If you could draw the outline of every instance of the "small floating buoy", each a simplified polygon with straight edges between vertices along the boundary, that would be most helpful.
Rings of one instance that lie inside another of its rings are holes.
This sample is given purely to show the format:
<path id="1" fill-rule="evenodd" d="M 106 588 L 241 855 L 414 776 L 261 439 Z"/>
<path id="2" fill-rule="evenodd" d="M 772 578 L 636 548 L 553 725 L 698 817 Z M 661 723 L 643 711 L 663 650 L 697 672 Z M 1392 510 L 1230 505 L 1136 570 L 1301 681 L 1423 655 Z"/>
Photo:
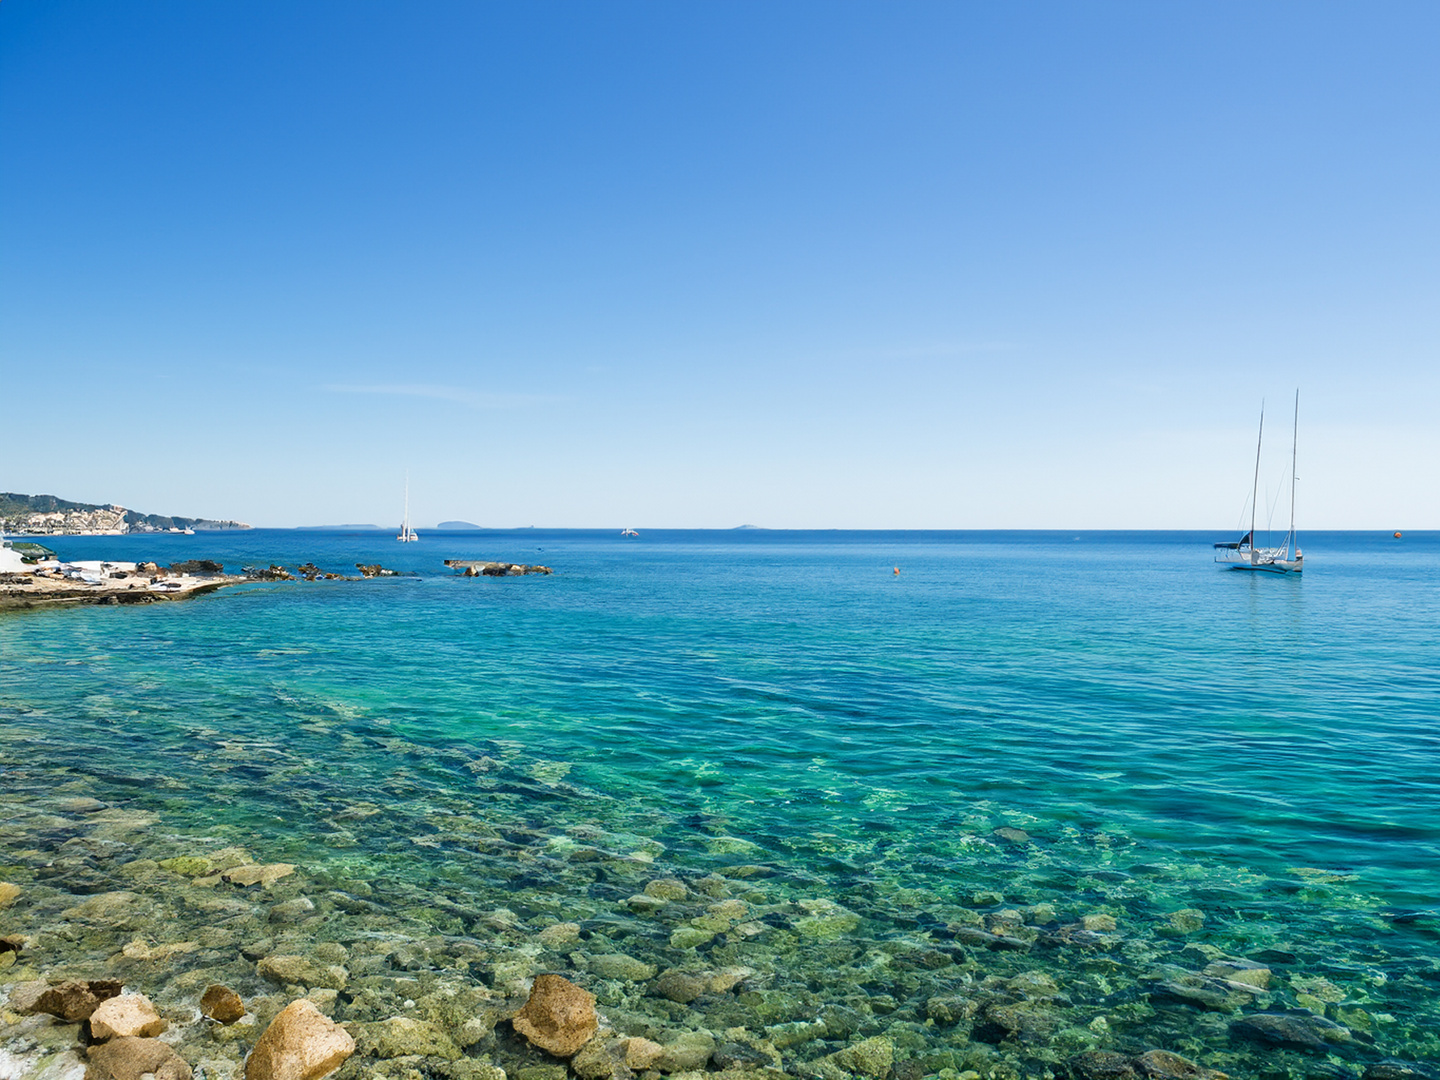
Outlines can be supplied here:
<path id="1" fill-rule="evenodd" d="M 897 566 L 898 567 L 894 567 L 893 573 L 898 576 L 900 572 L 900 568 Z"/>
<path id="2" fill-rule="evenodd" d="M 1402 537 L 1402 533 L 1400 531 L 1396 531 L 1393 535 L 1395 539 L 1399 539 Z"/>

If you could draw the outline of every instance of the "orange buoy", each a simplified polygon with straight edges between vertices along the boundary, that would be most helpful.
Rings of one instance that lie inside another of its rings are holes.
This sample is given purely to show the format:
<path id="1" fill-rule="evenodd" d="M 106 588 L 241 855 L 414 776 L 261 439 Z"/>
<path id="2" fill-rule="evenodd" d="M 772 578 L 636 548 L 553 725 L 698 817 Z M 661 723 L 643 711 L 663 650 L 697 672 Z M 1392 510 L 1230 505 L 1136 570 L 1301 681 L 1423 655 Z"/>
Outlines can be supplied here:
<path id="1" fill-rule="evenodd" d="M 1396 531 L 1393 535 L 1396 539 L 1402 538 L 1402 534 L 1400 531 Z"/>
<path id="2" fill-rule="evenodd" d="M 899 575 L 900 571 L 899 566 L 895 567 L 893 571 L 894 575 Z"/>

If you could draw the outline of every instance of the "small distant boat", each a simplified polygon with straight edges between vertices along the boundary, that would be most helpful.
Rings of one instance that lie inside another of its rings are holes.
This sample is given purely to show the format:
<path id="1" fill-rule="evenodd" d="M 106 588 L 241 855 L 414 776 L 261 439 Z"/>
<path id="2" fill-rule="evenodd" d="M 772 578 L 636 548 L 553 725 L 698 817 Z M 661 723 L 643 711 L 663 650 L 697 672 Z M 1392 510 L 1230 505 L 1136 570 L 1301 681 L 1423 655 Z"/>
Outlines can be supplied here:
<path id="1" fill-rule="evenodd" d="M 400 532 L 397 536 L 397 540 L 401 542 L 414 542 L 419 540 L 418 534 L 411 525 L 408 508 L 408 474 L 407 472 L 405 487 L 404 516 Z"/>
<path id="2" fill-rule="evenodd" d="M 1258 547 L 1255 542 L 1255 524 L 1264 412 L 1262 403 L 1259 434 L 1257 438 L 1257 455 L 1251 500 L 1251 521 L 1249 531 L 1236 542 L 1214 543 L 1216 563 L 1229 569 L 1266 572 L 1280 574 L 1303 572 L 1303 554 L 1298 547 L 1295 520 L 1296 449 L 1298 444 L 1298 389 L 1296 395 L 1294 431 L 1292 439 L 1291 504 L 1290 527 L 1283 546 L 1275 547 Z"/>
<path id="3" fill-rule="evenodd" d="M 627 528 L 622 529 L 621 536 L 626 537 L 637 537 L 640 535 L 637 531 L 627 527 Z"/>

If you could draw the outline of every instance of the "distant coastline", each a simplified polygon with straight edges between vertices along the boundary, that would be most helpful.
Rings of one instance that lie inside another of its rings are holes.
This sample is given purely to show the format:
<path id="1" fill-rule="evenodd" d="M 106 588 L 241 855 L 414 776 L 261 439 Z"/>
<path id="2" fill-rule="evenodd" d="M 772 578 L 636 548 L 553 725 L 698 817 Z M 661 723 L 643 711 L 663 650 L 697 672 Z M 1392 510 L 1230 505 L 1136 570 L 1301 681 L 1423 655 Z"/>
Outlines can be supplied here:
<path id="1" fill-rule="evenodd" d="M 3 491 L 0 495 L 0 533 L 24 536 L 93 535 L 124 535 L 134 533 L 176 533 L 249 529 L 250 525 L 239 521 L 150 514 L 146 514 L 115 504 L 88 504 L 61 499 L 52 495 L 30 495 Z"/>

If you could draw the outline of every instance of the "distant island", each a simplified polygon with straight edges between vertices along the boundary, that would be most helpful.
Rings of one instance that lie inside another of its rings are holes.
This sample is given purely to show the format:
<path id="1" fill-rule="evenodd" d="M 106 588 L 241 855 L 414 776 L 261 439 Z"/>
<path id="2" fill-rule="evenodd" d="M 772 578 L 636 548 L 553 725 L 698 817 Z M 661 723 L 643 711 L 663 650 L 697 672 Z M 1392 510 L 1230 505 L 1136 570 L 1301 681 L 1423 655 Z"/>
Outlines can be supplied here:
<path id="1" fill-rule="evenodd" d="M 6 492 L 0 494 L 0 532 L 23 535 L 118 535 L 122 534 L 249 529 L 250 525 L 238 521 L 146 514 L 115 504 L 88 504 L 60 499 L 52 495 L 34 495 Z"/>
<path id="2" fill-rule="evenodd" d="M 466 521 L 442 521 L 436 527 L 437 531 L 477 531 L 482 529 L 482 526 Z"/>

